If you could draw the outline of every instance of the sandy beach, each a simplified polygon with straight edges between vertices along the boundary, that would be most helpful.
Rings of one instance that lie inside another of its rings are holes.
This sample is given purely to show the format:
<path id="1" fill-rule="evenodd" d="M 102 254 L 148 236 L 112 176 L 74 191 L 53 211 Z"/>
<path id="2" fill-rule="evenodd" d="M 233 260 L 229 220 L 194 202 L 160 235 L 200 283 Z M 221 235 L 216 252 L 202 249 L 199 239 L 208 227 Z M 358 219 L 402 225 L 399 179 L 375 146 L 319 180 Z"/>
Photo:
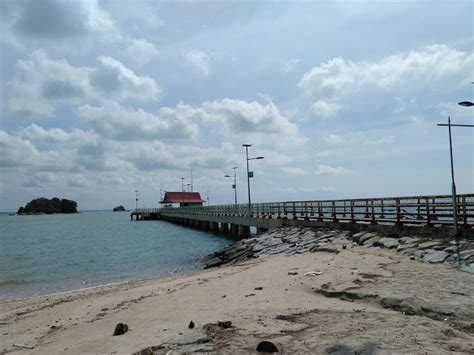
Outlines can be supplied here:
<path id="1" fill-rule="evenodd" d="M 203 271 L 193 275 L 129 283 L 69 293 L 0 303 L 0 353 L 69 354 L 129 354 L 149 348 L 145 353 L 160 353 L 194 351 L 229 353 L 253 353 L 261 340 L 273 341 L 281 353 L 306 352 L 316 354 L 334 353 L 433 354 L 474 353 L 474 275 L 458 270 L 451 264 L 432 265 L 413 260 L 394 251 L 354 246 L 337 253 L 319 252 L 293 255 L 265 256 L 236 265 Z M 115 326 L 119 322 L 128 324 L 129 332 L 119 336 L 113 336 Z M 220 320 L 230 320 L 233 326 L 227 329 L 205 324 L 216 323 Z M 17 348 L 14 344 L 30 344 L 34 349 Z M 187 329 L 190 321 L 195 323 L 194 329 Z"/>

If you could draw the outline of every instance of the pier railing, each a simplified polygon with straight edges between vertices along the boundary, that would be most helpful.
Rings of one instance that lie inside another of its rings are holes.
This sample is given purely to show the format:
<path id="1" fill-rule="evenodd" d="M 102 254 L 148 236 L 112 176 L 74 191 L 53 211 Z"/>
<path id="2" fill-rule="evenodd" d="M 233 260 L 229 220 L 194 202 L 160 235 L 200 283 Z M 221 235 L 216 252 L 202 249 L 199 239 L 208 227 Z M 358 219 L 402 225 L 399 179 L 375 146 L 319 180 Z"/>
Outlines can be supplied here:
<path id="1" fill-rule="evenodd" d="M 452 195 L 432 195 L 426 196 L 392 197 L 359 199 L 322 200 L 316 201 L 296 201 L 242 204 L 223 205 L 202 207 L 161 208 L 161 215 L 172 216 L 194 215 L 207 216 L 234 216 L 257 218 L 286 218 L 325 221 L 345 223 L 359 223 L 404 225 L 447 226 L 454 225 Z M 458 224 L 467 228 L 474 228 L 474 194 L 461 194 L 456 196 L 457 202 L 457 210 Z"/>

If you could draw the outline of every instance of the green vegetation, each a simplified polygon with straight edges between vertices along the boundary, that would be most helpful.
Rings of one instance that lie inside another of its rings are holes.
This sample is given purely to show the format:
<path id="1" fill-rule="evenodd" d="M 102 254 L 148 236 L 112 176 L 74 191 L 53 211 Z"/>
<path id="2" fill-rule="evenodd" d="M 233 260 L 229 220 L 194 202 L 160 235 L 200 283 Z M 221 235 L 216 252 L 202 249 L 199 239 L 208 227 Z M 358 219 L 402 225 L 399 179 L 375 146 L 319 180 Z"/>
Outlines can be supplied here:
<path id="1" fill-rule="evenodd" d="M 125 211 L 125 210 L 124 206 L 120 205 L 118 206 L 113 208 L 113 211 L 116 212 Z"/>
<path id="2" fill-rule="evenodd" d="M 17 214 L 32 214 L 43 213 L 47 214 L 62 213 L 77 213 L 77 202 L 73 201 L 74 200 L 60 199 L 55 197 L 51 199 L 43 198 L 38 198 L 31 201 L 24 207 L 20 207 L 17 212 Z"/>

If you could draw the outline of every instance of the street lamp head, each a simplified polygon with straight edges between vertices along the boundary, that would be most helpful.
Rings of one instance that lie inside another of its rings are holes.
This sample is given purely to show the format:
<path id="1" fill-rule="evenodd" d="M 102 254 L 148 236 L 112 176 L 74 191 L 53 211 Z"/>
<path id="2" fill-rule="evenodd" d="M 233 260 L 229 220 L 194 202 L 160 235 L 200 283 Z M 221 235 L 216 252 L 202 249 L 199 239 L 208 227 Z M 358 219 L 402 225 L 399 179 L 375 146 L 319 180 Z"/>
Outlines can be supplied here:
<path id="1" fill-rule="evenodd" d="M 239 167 L 232 167 L 232 169 L 237 169 Z"/>
<path id="2" fill-rule="evenodd" d="M 264 159 L 264 157 L 260 156 L 262 157 L 257 157 L 254 159 Z"/>
<path id="3" fill-rule="evenodd" d="M 246 147 L 250 147 L 253 145 L 249 144 L 244 144 L 241 146 Z"/>
<path id="4" fill-rule="evenodd" d="M 226 175 L 223 177 L 232 177 L 230 175 Z"/>
<path id="5" fill-rule="evenodd" d="M 474 103 L 473 103 L 469 101 L 464 101 L 457 103 L 461 106 L 467 107 L 474 106 Z"/>

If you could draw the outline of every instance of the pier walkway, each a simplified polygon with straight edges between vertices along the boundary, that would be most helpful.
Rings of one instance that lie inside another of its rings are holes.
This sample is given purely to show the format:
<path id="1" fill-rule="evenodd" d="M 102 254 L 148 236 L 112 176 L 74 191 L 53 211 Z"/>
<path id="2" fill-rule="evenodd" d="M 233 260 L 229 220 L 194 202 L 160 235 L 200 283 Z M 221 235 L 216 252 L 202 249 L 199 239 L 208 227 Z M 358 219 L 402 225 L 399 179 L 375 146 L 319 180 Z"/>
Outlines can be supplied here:
<path id="1" fill-rule="evenodd" d="M 453 204 L 451 195 L 431 195 L 427 196 L 390 197 L 381 198 L 275 202 L 265 203 L 223 205 L 203 207 L 164 208 L 160 210 L 160 215 L 163 220 L 183 225 L 233 234 L 233 236 L 244 237 L 249 234 L 249 227 L 257 227 L 257 233 L 273 228 L 283 226 L 330 227 L 356 231 L 366 230 L 391 232 L 399 234 L 406 234 L 415 233 L 419 235 L 443 235 L 447 236 L 453 234 Z M 457 199 L 457 212 L 459 233 L 467 237 L 474 237 L 474 194 L 458 194 Z"/>

